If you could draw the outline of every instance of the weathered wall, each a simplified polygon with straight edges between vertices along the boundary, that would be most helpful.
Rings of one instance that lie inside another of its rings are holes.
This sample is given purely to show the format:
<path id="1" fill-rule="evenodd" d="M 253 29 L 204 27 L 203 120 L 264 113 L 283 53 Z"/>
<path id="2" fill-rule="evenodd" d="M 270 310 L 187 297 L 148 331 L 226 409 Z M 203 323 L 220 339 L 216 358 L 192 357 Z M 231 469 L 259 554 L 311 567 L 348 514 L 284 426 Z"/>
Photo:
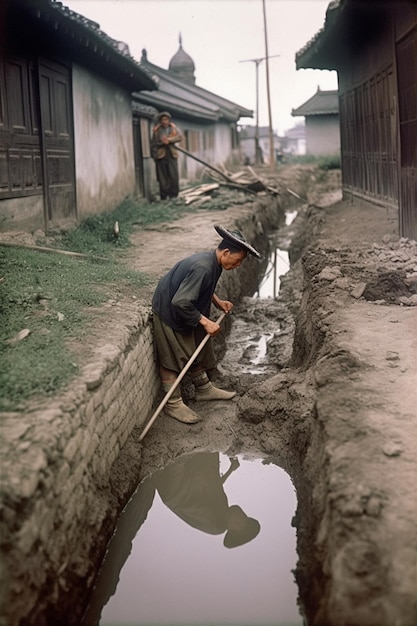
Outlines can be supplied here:
<path id="1" fill-rule="evenodd" d="M 27 197 L 3 199 L 0 202 L 0 232 L 16 229 L 42 229 L 45 227 L 44 212 L 44 202 L 43 195 L 38 195 Z"/>
<path id="2" fill-rule="evenodd" d="M 0 587 L 3 592 L 0 623 L 15 626 L 26 615 L 25 624 L 79 624 L 74 606 L 68 606 L 68 586 L 81 587 L 89 574 L 85 557 L 94 558 L 95 537 L 101 532 L 106 535 L 123 499 L 137 480 L 134 475 L 125 477 L 125 493 L 111 494 L 110 482 L 116 466 L 116 460 L 135 426 L 143 424 L 149 415 L 159 388 L 153 357 L 153 343 L 148 311 L 139 316 L 137 327 L 132 331 L 115 332 L 115 344 L 105 346 L 98 362 L 87 366 L 80 381 L 62 397 L 30 413 L 4 415 L 2 431 L 2 495 L 3 509 Z M 54 609 L 46 608 L 52 603 L 58 608 Z"/>
<path id="3" fill-rule="evenodd" d="M 340 134 L 339 117 L 335 115 L 321 115 L 319 116 L 311 116 L 306 118 L 306 138 L 307 154 L 318 155 L 335 155 L 340 154 Z"/>
<path id="4" fill-rule="evenodd" d="M 79 66 L 74 65 L 73 70 L 75 162 L 78 217 L 82 219 L 91 214 L 113 209 L 128 195 L 135 194 L 135 182 L 131 98 L 129 93 L 88 72 Z"/>
<path id="5" fill-rule="evenodd" d="M 205 162 L 212 165 L 224 165 L 229 166 L 240 161 L 239 149 L 232 150 L 232 139 L 231 124 L 224 122 L 219 122 L 205 126 L 188 121 L 175 120 L 184 137 L 184 141 L 178 146 L 188 150 L 192 154 L 201 159 Z M 179 158 L 179 166 L 180 178 L 189 181 L 194 181 L 200 178 L 205 166 L 192 158 L 180 153 Z M 184 136 L 188 135 L 188 147 Z"/>

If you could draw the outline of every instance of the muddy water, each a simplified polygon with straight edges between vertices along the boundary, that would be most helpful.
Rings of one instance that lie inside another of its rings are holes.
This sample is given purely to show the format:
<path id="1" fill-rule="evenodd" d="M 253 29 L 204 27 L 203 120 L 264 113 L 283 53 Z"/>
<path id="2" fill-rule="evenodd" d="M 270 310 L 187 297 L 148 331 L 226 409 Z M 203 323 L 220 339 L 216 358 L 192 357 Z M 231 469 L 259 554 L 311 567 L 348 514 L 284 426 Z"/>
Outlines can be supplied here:
<path id="1" fill-rule="evenodd" d="M 296 605 L 297 591 L 292 572 L 296 563 L 295 531 L 290 525 L 296 506 L 295 492 L 289 477 L 279 466 L 263 464 L 261 460 L 246 460 L 241 457 L 231 459 L 221 454 L 207 452 L 181 458 L 144 481 L 133 496 L 121 516 L 108 550 L 84 624 L 117 625 L 190 625 L 216 624 L 301 626 L 302 622 Z"/>
<path id="2" fill-rule="evenodd" d="M 261 278 L 257 293 L 256 292 L 255 297 L 262 298 L 266 298 L 270 297 L 275 298 L 279 293 L 281 281 L 280 282 L 280 277 L 288 272 L 290 268 L 289 254 L 286 249 L 282 249 L 276 245 L 274 245 L 274 238 L 272 235 L 272 251 L 268 259 L 268 264 L 264 276 Z M 297 211 L 286 212 L 285 219 L 285 225 L 289 227 L 297 215 Z"/>
<path id="3" fill-rule="evenodd" d="M 273 353 L 269 354 L 269 343 L 281 333 L 282 327 L 281 323 L 288 315 L 288 303 L 277 301 L 280 294 L 281 279 L 290 269 L 290 264 L 288 250 L 291 244 L 291 233 L 290 226 L 297 215 L 297 211 L 286 212 L 285 221 L 285 227 L 275 232 L 270 234 L 270 253 L 267 260 L 266 268 L 258 280 L 258 287 L 255 293 L 243 298 L 233 311 L 231 328 L 226 341 L 227 348 L 222 360 L 217 367 L 224 376 L 233 371 L 237 379 L 240 375 L 264 376 L 274 376 L 279 368 Z"/>

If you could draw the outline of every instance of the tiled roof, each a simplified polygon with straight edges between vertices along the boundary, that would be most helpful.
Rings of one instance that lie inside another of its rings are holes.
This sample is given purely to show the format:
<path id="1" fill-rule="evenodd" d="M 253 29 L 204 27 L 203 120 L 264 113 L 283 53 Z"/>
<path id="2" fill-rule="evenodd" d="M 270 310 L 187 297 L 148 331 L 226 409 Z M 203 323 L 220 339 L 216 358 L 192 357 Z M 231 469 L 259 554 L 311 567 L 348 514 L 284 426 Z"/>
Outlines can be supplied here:
<path id="1" fill-rule="evenodd" d="M 193 119 L 210 122 L 222 119 L 231 122 L 238 121 L 240 117 L 253 117 L 253 111 L 243 107 L 196 85 L 187 83 L 179 79 L 171 72 L 153 64 L 147 59 L 146 51 L 142 52 L 141 67 L 146 67 L 151 74 L 157 76 L 159 81 L 158 91 L 149 92 L 143 91 L 134 95 L 135 99 L 141 102 L 155 106 L 161 110 L 168 109 L 171 113 Z"/>
<path id="2" fill-rule="evenodd" d="M 66 61 L 74 62 L 99 74 L 131 91 L 144 89 L 151 90 L 157 88 L 157 80 L 147 68 L 143 68 L 130 54 L 127 44 L 113 39 L 101 30 L 99 24 L 71 10 L 60 2 L 55 0 L 13 0 L 6 4 L 7 34 L 12 42 L 20 37 L 36 51 L 44 55 L 50 53 L 58 55 Z"/>
<path id="3" fill-rule="evenodd" d="M 338 65 L 338 58 L 346 53 L 344 46 L 344 36 L 346 29 L 342 27 L 339 33 L 340 25 L 350 8 L 349 4 L 350 0 L 332 0 L 327 7 L 324 25 L 308 43 L 296 53 L 295 57 L 297 70 L 303 68 L 335 70 Z"/>
<path id="4" fill-rule="evenodd" d="M 240 130 L 240 139 L 254 139 L 256 130 L 255 126 L 251 126 L 242 126 Z M 269 126 L 259 126 L 258 129 L 258 137 L 261 138 L 266 137 L 264 138 L 269 138 Z M 278 136 L 274 130 L 273 135 Z"/>
<path id="5" fill-rule="evenodd" d="M 327 91 L 321 91 L 319 88 L 316 93 L 308 100 L 303 104 L 297 108 L 292 110 L 292 116 L 300 116 L 309 117 L 307 116 L 339 114 L 338 95 L 337 90 Z"/>

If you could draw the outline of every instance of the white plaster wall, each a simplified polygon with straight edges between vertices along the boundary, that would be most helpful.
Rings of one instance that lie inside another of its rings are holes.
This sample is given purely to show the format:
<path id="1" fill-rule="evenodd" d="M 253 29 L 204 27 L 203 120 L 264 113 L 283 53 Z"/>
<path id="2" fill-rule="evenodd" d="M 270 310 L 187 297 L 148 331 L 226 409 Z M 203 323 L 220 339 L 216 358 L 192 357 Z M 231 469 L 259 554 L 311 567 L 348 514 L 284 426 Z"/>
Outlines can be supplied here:
<path id="1" fill-rule="evenodd" d="M 198 124 L 189 121 L 185 122 L 174 120 L 183 134 L 185 130 L 192 131 L 199 131 L 201 135 L 205 132 L 214 132 L 214 148 L 192 152 L 196 156 L 212 166 L 224 165 L 234 156 L 231 147 L 231 133 L 229 123 L 218 123 L 205 126 Z M 179 166 L 180 178 L 184 181 L 198 181 L 205 166 L 190 157 L 180 153 L 179 158 Z M 185 148 L 185 140 L 179 146 Z"/>
<path id="2" fill-rule="evenodd" d="M 218 164 L 225 164 L 227 160 L 231 158 L 232 154 L 231 137 L 231 129 L 229 123 L 224 123 L 220 122 L 215 125 L 215 147 L 214 162 Z"/>
<path id="3" fill-rule="evenodd" d="M 311 118 L 306 118 L 306 137 L 307 153 L 313 155 L 334 155 L 340 153 L 340 136 L 339 117 L 334 115 L 324 115 L 320 116 L 311 116 Z"/>
<path id="4" fill-rule="evenodd" d="M 78 218 L 81 219 L 89 215 L 113 209 L 128 195 L 135 194 L 135 179 L 131 100 L 130 93 L 74 64 L 73 71 L 73 91 L 75 162 Z"/>

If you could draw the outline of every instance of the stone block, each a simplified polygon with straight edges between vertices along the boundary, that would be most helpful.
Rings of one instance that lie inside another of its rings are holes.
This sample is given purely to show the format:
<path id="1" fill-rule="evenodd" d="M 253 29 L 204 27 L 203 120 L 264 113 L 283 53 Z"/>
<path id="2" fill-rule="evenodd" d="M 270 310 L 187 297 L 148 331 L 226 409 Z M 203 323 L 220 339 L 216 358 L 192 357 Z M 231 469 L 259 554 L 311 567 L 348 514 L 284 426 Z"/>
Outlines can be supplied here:
<path id="1" fill-rule="evenodd" d="M 85 407 L 84 412 L 84 423 L 90 425 L 90 423 L 94 420 L 95 412 L 94 397 L 90 398 Z"/>
<path id="2" fill-rule="evenodd" d="M 360 282 L 356 287 L 351 290 L 351 294 L 354 298 L 358 299 L 361 298 L 367 286 L 365 282 Z"/>
<path id="3" fill-rule="evenodd" d="M 83 433 L 83 437 L 80 446 L 80 454 L 82 459 L 86 458 L 85 457 L 90 444 L 91 436 L 88 430 L 84 430 Z"/>
<path id="4" fill-rule="evenodd" d="M 99 438 L 97 434 L 93 433 L 90 439 L 89 446 L 84 456 L 86 462 L 89 462 L 93 456 L 99 444 Z"/>
<path id="5" fill-rule="evenodd" d="M 54 492 L 58 495 L 61 491 L 63 487 L 68 479 L 71 473 L 70 466 L 65 460 L 61 466 L 57 473 L 54 488 Z"/>
<path id="6" fill-rule="evenodd" d="M 96 433 L 99 436 L 97 437 L 101 437 L 103 434 L 107 426 L 106 423 L 105 414 L 102 414 L 100 418 L 97 420 Z"/>

